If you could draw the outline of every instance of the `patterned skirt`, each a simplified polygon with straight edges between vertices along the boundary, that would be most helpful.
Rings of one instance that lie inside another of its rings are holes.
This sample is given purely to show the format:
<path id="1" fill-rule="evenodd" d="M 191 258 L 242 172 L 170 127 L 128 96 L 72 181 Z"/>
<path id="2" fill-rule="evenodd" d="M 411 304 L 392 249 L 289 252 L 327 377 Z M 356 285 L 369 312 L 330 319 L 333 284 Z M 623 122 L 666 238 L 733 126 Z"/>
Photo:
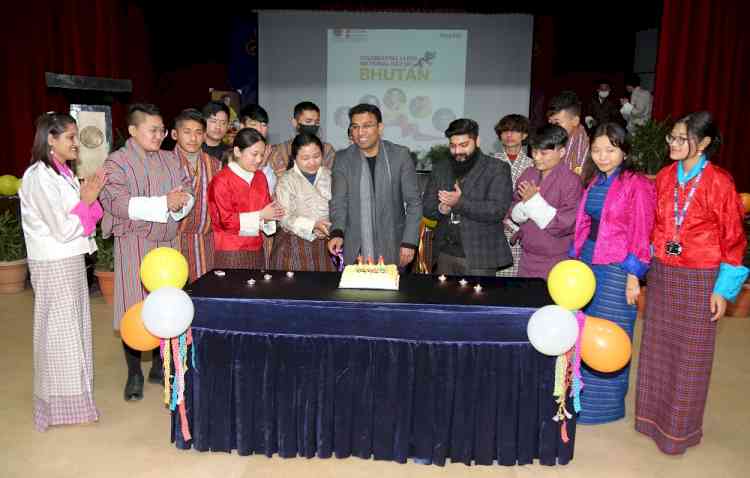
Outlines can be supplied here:
<path id="1" fill-rule="evenodd" d="M 193 233 L 182 233 L 178 234 L 180 251 L 188 261 L 189 267 L 189 282 L 192 283 L 206 273 L 214 268 L 214 246 L 213 233 L 209 231 L 207 234 Z"/>
<path id="2" fill-rule="evenodd" d="M 35 429 L 45 431 L 49 426 L 92 422 L 98 420 L 99 415 L 93 399 L 93 356 L 89 294 L 83 254 L 73 257 L 51 261 L 28 260 L 34 292 L 33 356 L 34 360 L 34 385 L 33 410 Z"/>
<path id="3" fill-rule="evenodd" d="M 511 238 L 515 233 L 505 226 L 504 233 L 509 245 L 511 251 L 513 262 L 512 264 L 498 271 L 496 275 L 499 277 L 518 277 L 518 268 L 522 252 L 520 241 L 516 242 L 515 244 L 511 244 Z"/>
<path id="4" fill-rule="evenodd" d="M 592 265 L 594 242 L 587 240 L 584 244 L 580 258 L 590 266 L 596 277 L 596 289 L 594 297 L 584 312 L 588 315 L 612 321 L 624 329 L 632 341 L 634 326 L 637 314 L 637 305 L 628 305 L 625 294 L 627 278 L 627 273 L 618 265 Z M 630 364 L 618 371 L 610 373 L 597 372 L 582 363 L 581 370 L 584 386 L 581 395 L 581 412 L 578 418 L 579 424 L 600 424 L 617 420 L 625 417 L 625 399 L 629 386 Z"/>
<path id="5" fill-rule="evenodd" d="M 261 270 L 265 269 L 265 258 L 263 248 L 256 251 L 248 251 L 244 250 L 232 251 L 215 251 L 214 260 L 214 265 L 216 269 L 254 269 Z"/>
<path id="6" fill-rule="evenodd" d="M 270 262 L 268 269 L 286 271 L 311 271 L 330 272 L 335 270 L 330 254 L 327 249 L 327 245 L 325 239 L 317 239 L 311 242 L 303 239 L 282 229 L 276 234 Z"/>
<path id="7" fill-rule="evenodd" d="M 669 454 L 682 454 L 689 447 L 699 443 L 702 436 L 702 425 L 713 360 L 716 329 L 716 322 L 710 322 L 710 299 L 718 269 L 693 269 L 668 266 L 655 259 L 648 274 L 648 290 L 639 363 L 636 404 L 636 430 L 651 437 L 662 452 Z"/>

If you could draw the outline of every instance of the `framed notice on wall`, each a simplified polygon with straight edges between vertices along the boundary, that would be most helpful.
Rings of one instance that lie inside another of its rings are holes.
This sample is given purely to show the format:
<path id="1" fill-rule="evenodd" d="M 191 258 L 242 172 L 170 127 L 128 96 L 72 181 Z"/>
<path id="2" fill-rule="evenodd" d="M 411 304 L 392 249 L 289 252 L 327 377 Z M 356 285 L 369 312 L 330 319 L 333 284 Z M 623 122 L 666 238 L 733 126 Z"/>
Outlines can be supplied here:
<path id="1" fill-rule="evenodd" d="M 87 177 L 93 174 L 102 165 L 109 154 L 112 143 L 112 123 L 110 106 L 100 105 L 70 104 L 70 115 L 77 121 L 78 127 L 80 144 L 79 161 L 77 167 L 77 176 L 82 177 Z"/>

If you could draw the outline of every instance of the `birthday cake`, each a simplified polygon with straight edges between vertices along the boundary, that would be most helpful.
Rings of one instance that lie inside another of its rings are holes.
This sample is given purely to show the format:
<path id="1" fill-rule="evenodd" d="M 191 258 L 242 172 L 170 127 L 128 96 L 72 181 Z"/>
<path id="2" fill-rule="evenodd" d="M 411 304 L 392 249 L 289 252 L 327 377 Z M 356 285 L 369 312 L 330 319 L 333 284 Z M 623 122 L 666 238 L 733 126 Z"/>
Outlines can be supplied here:
<path id="1" fill-rule="evenodd" d="M 361 289 L 394 290 L 399 290 L 399 275 L 397 266 L 393 264 L 387 265 L 383 264 L 382 257 L 378 264 L 373 264 L 371 260 L 366 264 L 358 259 L 358 264 L 345 266 L 338 288 Z"/>

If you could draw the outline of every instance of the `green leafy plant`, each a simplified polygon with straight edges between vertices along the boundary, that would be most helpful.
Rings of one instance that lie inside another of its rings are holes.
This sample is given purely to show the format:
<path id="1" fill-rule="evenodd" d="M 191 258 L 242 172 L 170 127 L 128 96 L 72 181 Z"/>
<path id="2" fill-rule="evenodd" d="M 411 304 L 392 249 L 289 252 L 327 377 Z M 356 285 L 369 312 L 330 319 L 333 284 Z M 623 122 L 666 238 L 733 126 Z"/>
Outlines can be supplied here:
<path id="1" fill-rule="evenodd" d="M 9 262 L 19 260 L 26 257 L 26 253 L 25 242 L 20 221 L 18 217 L 10 211 L 6 209 L 0 217 L 0 262 Z"/>
<path id="2" fill-rule="evenodd" d="M 653 175 L 657 174 L 667 162 L 668 147 L 665 140 L 666 136 L 671 130 L 672 124 L 668 117 L 662 121 L 652 119 L 642 126 L 637 127 L 631 139 L 631 153 L 638 168 L 646 174 Z"/>
<path id="3" fill-rule="evenodd" d="M 443 144 L 431 146 L 431 149 L 415 160 L 415 166 L 418 171 L 430 171 L 433 164 L 445 160 L 452 158 L 450 152 L 448 145 Z"/>
<path id="4" fill-rule="evenodd" d="M 114 237 L 111 236 L 105 240 L 102 236 L 101 228 L 97 227 L 95 239 L 97 245 L 96 260 L 96 269 L 100 271 L 110 272 L 114 271 Z"/>

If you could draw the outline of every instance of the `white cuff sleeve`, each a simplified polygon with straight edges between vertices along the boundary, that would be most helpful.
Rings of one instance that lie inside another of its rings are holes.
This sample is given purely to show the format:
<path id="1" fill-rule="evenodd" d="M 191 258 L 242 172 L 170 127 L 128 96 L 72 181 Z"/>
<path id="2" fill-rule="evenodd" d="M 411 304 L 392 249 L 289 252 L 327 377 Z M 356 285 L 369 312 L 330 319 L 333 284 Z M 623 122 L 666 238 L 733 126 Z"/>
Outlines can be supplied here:
<path id="1" fill-rule="evenodd" d="M 267 237 L 276 233 L 276 221 L 261 221 L 261 228 L 263 232 Z"/>
<path id="2" fill-rule="evenodd" d="M 194 198 L 191 194 L 188 201 L 185 205 L 180 211 L 174 212 L 169 213 L 173 220 L 178 221 L 182 220 L 192 209 L 194 205 Z"/>
<path id="3" fill-rule="evenodd" d="M 157 197 L 132 197 L 128 203 L 128 215 L 131 220 L 137 220 L 161 223 L 166 223 L 168 220 L 168 209 L 166 196 L 159 196 Z"/>
<path id="4" fill-rule="evenodd" d="M 623 116 L 627 119 L 630 115 L 633 109 L 633 105 L 629 102 L 627 102 L 621 107 L 620 111 Z"/>
<path id="5" fill-rule="evenodd" d="M 525 206 L 524 202 L 521 201 L 516 204 L 511 213 L 511 220 L 517 224 L 522 224 L 526 222 L 529 218 Z"/>
<path id="6" fill-rule="evenodd" d="M 313 241 L 315 238 L 313 231 L 315 224 L 315 220 L 305 217 L 299 216 L 290 224 L 292 229 L 295 234 L 309 241 Z"/>
<path id="7" fill-rule="evenodd" d="M 253 212 L 239 213 L 240 219 L 240 227 L 239 236 L 258 236 L 260 233 L 260 211 Z"/>
<path id="8" fill-rule="evenodd" d="M 528 218 L 534 221 L 540 229 L 545 229 L 554 218 L 557 212 L 555 208 L 548 204 L 544 198 L 537 192 L 533 197 L 528 200 L 525 204 L 526 211 L 528 215 Z"/>

